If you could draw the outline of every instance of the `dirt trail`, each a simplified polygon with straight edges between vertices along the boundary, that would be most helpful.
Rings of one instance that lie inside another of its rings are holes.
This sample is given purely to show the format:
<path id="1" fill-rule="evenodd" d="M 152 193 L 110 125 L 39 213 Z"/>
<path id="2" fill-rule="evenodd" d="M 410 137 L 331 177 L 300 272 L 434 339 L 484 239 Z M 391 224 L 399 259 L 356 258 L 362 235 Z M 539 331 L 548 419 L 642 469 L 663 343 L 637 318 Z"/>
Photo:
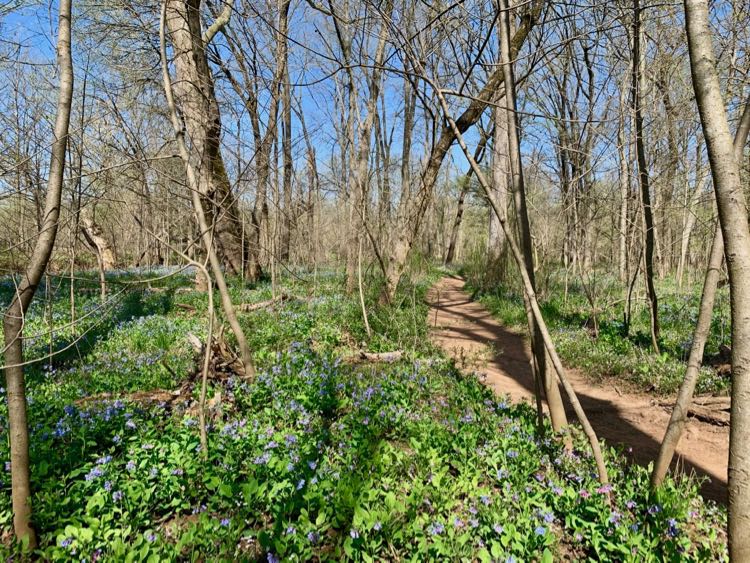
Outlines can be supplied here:
<path id="1" fill-rule="evenodd" d="M 447 277 L 440 280 L 427 294 L 430 306 L 429 323 L 432 329 L 432 339 L 457 361 L 458 366 L 484 374 L 484 382 L 498 394 L 509 395 L 513 400 L 533 402 L 533 384 L 529 360 L 529 350 L 524 338 L 499 324 L 481 304 L 472 301 L 463 289 L 464 281 L 456 277 Z M 596 384 L 579 372 L 569 369 L 567 374 L 589 419 L 597 434 L 611 444 L 620 444 L 631 447 L 635 461 L 645 464 L 655 459 L 669 418 L 669 410 L 659 405 L 655 397 L 621 390 L 611 383 Z M 703 485 L 702 492 L 704 497 L 726 503 L 727 488 L 728 428 L 705 423 L 691 418 L 679 446 L 673 467 L 686 472 L 694 471 L 711 479 Z M 575 420 L 574 414 L 569 408 L 569 420 Z"/>

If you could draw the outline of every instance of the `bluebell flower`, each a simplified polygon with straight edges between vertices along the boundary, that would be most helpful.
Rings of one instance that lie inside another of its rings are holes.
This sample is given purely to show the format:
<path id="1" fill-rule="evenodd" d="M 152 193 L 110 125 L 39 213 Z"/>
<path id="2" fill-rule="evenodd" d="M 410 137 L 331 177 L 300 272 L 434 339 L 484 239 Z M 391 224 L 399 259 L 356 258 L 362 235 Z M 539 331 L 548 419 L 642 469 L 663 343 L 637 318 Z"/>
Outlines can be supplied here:
<path id="1" fill-rule="evenodd" d="M 229 526 L 231 522 L 229 518 L 224 518 L 220 521 L 220 525 L 223 527 L 227 527 Z"/>
<path id="2" fill-rule="evenodd" d="M 444 531 L 444 526 L 441 522 L 437 522 L 432 524 L 428 527 L 428 532 L 432 535 L 439 535 L 443 533 Z"/>
<path id="3" fill-rule="evenodd" d="M 113 493 L 112 496 L 113 501 L 117 502 L 121 500 L 123 497 L 123 492 L 118 490 Z"/>
<path id="4" fill-rule="evenodd" d="M 535 528 L 535 534 L 538 536 L 542 536 L 546 534 L 546 528 L 542 527 L 543 526 L 539 526 Z"/>
<path id="5" fill-rule="evenodd" d="M 297 490 L 301 490 L 305 485 L 305 479 L 300 479 L 297 484 L 296 488 Z"/>
<path id="6" fill-rule="evenodd" d="M 319 540 L 320 535 L 316 532 L 312 531 L 307 534 L 307 538 L 309 542 L 313 544 L 317 544 Z"/>
<path id="7" fill-rule="evenodd" d="M 154 532 L 148 532 L 145 537 L 148 542 L 153 542 L 155 541 L 157 536 L 156 535 Z"/>
<path id="8" fill-rule="evenodd" d="M 504 527 L 501 525 L 497 523 L 496 522 L 493 526 L 493 530 L 494 530 L 496 534 L 501 535 L 504 531 Z"/>

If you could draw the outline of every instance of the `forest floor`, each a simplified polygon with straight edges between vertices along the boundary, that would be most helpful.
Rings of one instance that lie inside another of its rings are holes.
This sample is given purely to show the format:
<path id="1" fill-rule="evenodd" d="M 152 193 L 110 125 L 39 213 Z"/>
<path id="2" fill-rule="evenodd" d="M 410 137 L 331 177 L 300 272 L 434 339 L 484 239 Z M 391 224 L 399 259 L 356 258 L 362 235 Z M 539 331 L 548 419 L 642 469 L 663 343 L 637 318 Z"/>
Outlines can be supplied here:
<path id="1" fill-rule="evenodd" d="M 533 386 L 528 343 L 523 336 L 499 324 L 485 307 L 473 301 L 464 289 L 464 281 L 458 277 L 450 276 L 443 278 L 429 290 L 427 298 L 430 309 L 428 321 L 431 328 L 433 342 L 443 348 L 456 362 L 459 368 L 479 372 L 485 384 L 500 395 L 509 395 L 512 400 L 533 402 Z M 628 449 L 638 463 L 647 464 L 655 459 L 670 416 L 670 409 L 661 405 L 664 399 L 618 387 L 615 381 L 596 384 L 572 366 L 568 366 L 567 374 L 594 429 L 610 445 L 621 445 Z M 690 418 L 673 463 L 673 468 L 708 478 L 700 490 L 704 497 L 726 504 L 729 427 L 715 425 Z M 569 420 L 576 419 L 572 409 L 567 405 Z"/>

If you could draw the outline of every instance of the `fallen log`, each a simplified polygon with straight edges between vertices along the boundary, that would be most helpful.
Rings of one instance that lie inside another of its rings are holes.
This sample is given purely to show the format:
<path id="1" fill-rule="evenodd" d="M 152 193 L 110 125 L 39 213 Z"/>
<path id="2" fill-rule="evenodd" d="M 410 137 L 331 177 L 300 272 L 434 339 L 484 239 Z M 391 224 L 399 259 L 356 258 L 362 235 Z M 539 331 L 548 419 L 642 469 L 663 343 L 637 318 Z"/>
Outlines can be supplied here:
<path id="1" fill-rule="evenodd" d="M 275 297 L 269 300 L 259 302 L 255 303 L 242 303 L 237 307 L 243 312 L 250 312 L 262 309 L 284 301 L 291 300 L 293 297 L 286 294 L 280 294 Z"/>
<path id="2" fill-rule="evenodd" d="M 688 411 L 688 415 L 703 421 L 722 426 L 728 426 L 730 423 L 730 413 L 723 410 L 708 408 L 696 405 L 692 405 Z"/>
<path id="3" fill-rule="evenodd" d="M 398 350 L 396 351 L 377 353 L 373 353 L 362 351 L 347 358 L 348 363 L 360 363 L 364 362 L 379 363 L 393 363 L 399 360 L 403 357 L 403 351 Z"/>

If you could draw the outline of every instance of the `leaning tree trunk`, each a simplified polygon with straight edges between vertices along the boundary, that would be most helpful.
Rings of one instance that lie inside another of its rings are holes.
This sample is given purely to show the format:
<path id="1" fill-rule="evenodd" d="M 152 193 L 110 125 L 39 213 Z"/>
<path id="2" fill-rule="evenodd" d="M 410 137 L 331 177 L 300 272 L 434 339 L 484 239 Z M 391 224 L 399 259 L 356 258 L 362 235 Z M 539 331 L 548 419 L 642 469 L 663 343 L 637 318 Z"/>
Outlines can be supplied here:
<path id="1" fill-rule="evenodd" d="M 503 82 L 503 72 L 500 67 L 492 73 L 479 93 L 471 102 L 469 106 L 455 121 L 456 128 L 444 125 L 425 162 L 418 190 L 410 189 L 410 197 L 402 199 L 399 205 L 399 215 L 390 249 L 384 289 L 380 301 L 390 302 L 393 298 L 404 270 L 409 253 L 420 231 L 422 221 L 431 202 L 435 186 L 443 160 L 457 139 L 457 134 L 463 134 L 479 120 L 496 95 Z M 542 12 L 543 1 L 533 0 L 522 15 L 511 42 L 512 57 L 516 57 Z"/>
<path id="2" fill-rule="evenodd" d="M 733 561 L 750 561 L 750 450 L 747 446 L 750 436 L 750 228 L 748 224 L 747 203 L 740 177 L 740 167 L 734 152 L 713 50 L 707 0 L 685 0 L 686 26 L 693 84 L 707 147 L 725 250 L 730 286 L 732 349 L 732 379 L 731 416 L 728 474 L 728 491 L 729 495 L 728 528 L 729 558 Z"/>
<path id="3" fill-rule="evenodd" d="M 632 100 L 634 111 L 635 139 L 644 222 L 645 248 L 645 273 L 649 302 L 652 348 L 655 353 L 659 354 L 659 343 L 658 299 L 654 282 L 654 266 L 655 232 L 653 213 L 650 191 L 650 183 L 647 160 L 645 155 L 642 107 L 643 95 L 643 79 L 645 68 L 645 58 L 641 53 L 640 0 L 634 0 L 633 62 L 632 71 Z"/>
<path id="4" fill-rule="evenodd" d="M 5 367 L 10 445 L 13 519 L 14 531 L 17 539 L 27 541 L 30 548 L 36 548 L 36 535 L 31 523 L 29 440 L 23 359 L 23 338 L 24 318 L 49 261 L 55 243 L 58 227 L 74 81 L 71 45 L 71 0 L 59 0 L 59 11 L 57 53 L 60 76 L 59 94 L 47 186 L 47 190 L 43 220 L 33 252 L 15 295 L 4 316 Z"/>
<path id="5" fill-rule="evenodd" d="M 584 432 L 588 439 L 597 468 L 600 483 L 604 484 L 608 483 L 608 476 L 599 441 L 593 428 L 590 424 L 572 386 L 567 378 L 563 365 L 558 355 L 542 314 L 526 268 L 522 253 L 512 236 L 506 219 L 502 217 L 490 198 L 487 198 L 497 216 L 504 231 L 510 252 L 519 270 L 525 293 L 527 295 L 534 318 L 539 327 L 543 341 L 559 379 L 580 422 Z M 422 68 L 417 66 L 424 80 L 430 82 L 436 94 L 444 116 L 454 134 L 460 148 L 472 167 L 486 197 L 489 192 L 489 182 L 469 151 L 458 123 L 450 114 L 450 110 L 442 90 L 430 80 Z M 508 11 L 501 6 L 501 11 Z"/>

